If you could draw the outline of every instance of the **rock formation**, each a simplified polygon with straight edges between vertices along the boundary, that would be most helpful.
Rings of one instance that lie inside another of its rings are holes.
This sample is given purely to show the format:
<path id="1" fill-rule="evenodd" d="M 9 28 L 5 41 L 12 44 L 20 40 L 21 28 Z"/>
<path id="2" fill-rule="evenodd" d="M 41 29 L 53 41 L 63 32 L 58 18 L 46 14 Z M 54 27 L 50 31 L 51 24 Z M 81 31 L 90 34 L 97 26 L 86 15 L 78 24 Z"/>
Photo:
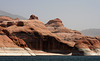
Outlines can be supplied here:
<path id="1" fill-rule="evenodd" d="M 33 51 L 37 50 L 39 51 L 43 51 L 49 53 L 56 53 L 70 55 L 68 54 L 73 55 L 100 55 L 100 41 L 99 37 L 88 37 L 83 35 L 78 31 L 69 29 L 65 27 L 64 26 L 61 20 L 58 18 L 51 20 L 46 24 L 45 24 L 38 20 L 38 17 L 34 16 L 36 15 L 31 15 L 29 20 L 16 20 L 12 19 L 12 20 L 7 17 L 5 21 L 5 19 L 0 20 L 2 21 L 0 24 L 0 41 L 1 42 L 0 47 L 1 47 L 5 48 L 3 47 L 9 48 L 7 47 L 12 48 L 10 47 L 16 48 L 14 47 L 19 48 L 23 48 L 26 53 L 27 50 L 27 54 L 31 55 L 35 55 L 31 52 L 30 53 L 31 49 Z M 1 24 L 3 24 L 5 25 L 1 25 Z M 91 54 L 92 53 L 94 54 Z"/>
<path id="2" fill-rule="evenodd" d="M 1 31 L 2 28 L 0 26 L 0 47 L 18 47 L 6 34 L 3 34 L 5 33 Z"/>
<path id="3" fill-rule="evenodd" d="M 37 19 L 38 21 L 38 17 L 34 15 L 31 15 L 29 19 L 30 20 L 32 20 Z"/>
<path id="4" fill-rule="evenodd" d="M 61 32 L 65 33 L 66 32 L 70 32 L 70 30 L 65 27 L 64 26 L 62 23 L 62 21 L 58 18 L 51 20 L 46 24 L 46 28 L 47 26 L 49 30 L 53 33 L 60 33 Z"/>
<path id="5" fill-rule="evenodd" d="M 100 46 L 100 41 L 99 37 L 89 37 L 82 35 L 79 31 L 67 29 L 66 26 L 65 28 L 61 20 L 57 18 L 52 20 L 51 20 L 46 24 L 45 24 L 48 29 L 54 34 L 60 38 L 62 40 L 66 41 L 70 41 L 75 42 L 74 49 L 73 47 L 72 55 L 100 55 L 100 48 L 99 44 Z"/>

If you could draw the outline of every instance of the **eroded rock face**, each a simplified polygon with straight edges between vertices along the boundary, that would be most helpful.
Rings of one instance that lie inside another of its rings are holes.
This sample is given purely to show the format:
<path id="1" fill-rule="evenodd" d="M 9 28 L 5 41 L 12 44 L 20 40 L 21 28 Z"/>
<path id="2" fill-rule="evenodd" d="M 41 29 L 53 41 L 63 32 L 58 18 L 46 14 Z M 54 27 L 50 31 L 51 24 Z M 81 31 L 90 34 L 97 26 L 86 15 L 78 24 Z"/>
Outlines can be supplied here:
<path id="1" fill-rule="evenodd" d="M 15 35 L 17 35 L 15 36 L 25 41 L 29 48 L 30 47 L 31 49 L 40 50 L 51 51 L 49 50 L 53 51 L 57 50 L 55 51 L 62 49 L 64 52 L 66 49 L 70 49 L 70 46 L 66 45 L 69 43 L 66 43 L 66 44 L 62 42 L 59 38 L 52 34 L 45 26 L 42 22 L 35 20 L 31 21 L 33 20 L 28 20 L 26 21 L 22 21 L 26 24 L 22 27 L 16 27 L 14 26 L 13 28 L 15 29 L 10 29 L 11 28 L 13 27 L 9 27 L 8 30 L 9 28 L 11 32 L 12 30 L 11 34 L 12 32 L 12 36 Z M 41 27 L 42 25 L 42 29 Z M 51 45 L 52 43 L 52 47 Z M 63 46 L 63 50 L 62 48 Z"/>
<path id="2" fill-rule="evenodd" d="M 57 18 L 52 20 L 51 20 L 46 24 L 45 24 L 48 29 L 53 33 L 63 40 L 68 41 L 72 41 L 76 39 L 79 39 L 83 37 L 83 35 L 80 35 L 82 34 L 78 31 L 69 29 L 65 27 L 64 26 L 61 20 Z M 58 26 L 56 26 L 57 24 Z M 60 24 L 61 25 L 59 25 L 59 24 Z"/>
<path id="3" fill-rule="evenodd" d="M 26 43 L 24 42 L 26 41 L 22 41 L 24 40 L 17 38 L 19 37 L 13 36 L 8 37 L 18 46 L 21 47 L 28 47 Z"/>
<path id="4" fill-rule="evenodd" d="M 4 28 L 0 27 L 0 47 L 18 47 L 6 34 L 2 31 L 3 29 Z"/>
<path id="5" fill-rule="evenodd" d="M 99 37 L 89 37 L 82 35 L 79 31 L 73 30 L 72 30 L 65 28 L 61 20 L 59 19 L 52 19 L 54 20 L 50 20 L 47 24 L 45 24 L 48 29 L 54 34 L 60 38 L 62 40 L 66 41 L 70 41 L 75 42 L 75 44 L 72 51 L 72 55 L 100 55 L 100 44 Z M 57 27 L 56 25 L 57 23 Z"/>
<path id="6" fill-rule="evenodd" d="M 71 42 L 60 40 L 60 38 L 50 32 L 47 28 L 42 22 L 38 20 L 38 22 L 35 18 L 34 20 L 28 20 L 24 21 L 24 20 L 15 21 L 10 21 L 10 23 L 13 23 L 14 22 L 15 24 L 4 28 L 2 31 L 14 42 L 17 46 L 25 48 L 26 47 L 28 47 L 32 49 L 33 50 L 41 50 L 49 52 L 55 52 L 59 53 L 57 52 L 62 53 L 71 53 L 71 48 L 74 47 L 75 43 L 73 42 Z M 6 23 L 8 23 L 7 21 Z"/>
<path id="7" fill-rule="evenodd" d="M 33 15 L 31 15 L 30 20 L 7 20 L 9 19 L 2 21 L 4 20 L 1 20 L 0 27 L 0 47 L 17 47 L 26 48 L 26 47 L 31 49 L 32 50 L 40 50 L 53 53 L 67 54 L 72 53 L 72 55 L 100 55 L 100 37 L 91 37 L 87 36 L 89 37 L 83 35 L 78 31 L 69 29 L 65 27 L 64 26 L 61 20 L 58 18 L 51 20 L 46 24 L 45 24 L 38 20 L 38 17 L 37 17 Z M 6 24 L 3 26 L 1 26 L 1 24 Z"/>
<path id="8" fill-rule="evenodd" d="M 80 39 L 82 40 L 77 40 L 76 43 L 75 47 L 79 49 L 78 50 L 83 52 L 85 56 L 86 55 L 100 55 L 100 48 L 99 44 L 100 46 L 100 41 L 96 40 L 98 39 L 93 39 L 85 37 L 86 38 Z M 81 54 L 81 53 L 80 52 L 80 54 Z"/>

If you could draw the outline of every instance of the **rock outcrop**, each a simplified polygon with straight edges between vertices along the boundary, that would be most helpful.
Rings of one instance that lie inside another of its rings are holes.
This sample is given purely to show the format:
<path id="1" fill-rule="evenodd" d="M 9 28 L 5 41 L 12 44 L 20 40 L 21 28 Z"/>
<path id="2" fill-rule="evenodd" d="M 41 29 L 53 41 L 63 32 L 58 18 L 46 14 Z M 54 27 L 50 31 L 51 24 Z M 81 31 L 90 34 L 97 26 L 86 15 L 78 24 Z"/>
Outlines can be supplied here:
<path id="1" fill-rule="evenodd" d="M 11 21 L 9 22 L 11 23 L 16 23 L 7 27 L 2 27 L 5 28 L 1 30 L 18 46 L 23 48 L 27 47 L 33 50 L 42 50 L 48 52 L 53 52 L 66 53 L 70 53 L 71 49 L 74 45 L 76 43 L 72 42 L 71 42 L 60 40 L 60 38 L 50 32 L 47 28 L 41 21 L 34 19 L 32 20 L 28 20 L 24 21 L 26 20 Z M 8 22 L 4 21 L 7 23 L 8 23 Z"/>
<path id="2" fill-rule="evenodd" d="M 0 31 L 0 47 L 18 47 L 8 36 L 3 33 L 5 32 Z"/>
<path id="3" fill-rule="evenodd" d="M 83 35 L 80 35 L 82 34 L 78 31 L 69 29 L 65 27 L 64 26 L 61 20 L 57 18 L 52 20 L 51 20 L 46 24 L 45 25 L 52 33 L 56 35 L 63 40 L 67 41 L 71 41 L 75 39 L 79 39 L 83 37 Z M 56 27 L 56 25 L 57 25 L 57 26 Z"/>
<path id="4" fill-rule="evenodd" d="M 46 25 L 45 23 L 46 27 L 48 27 L 49 30 L 53 33 L 59 33 L 62 32 L 60 33 L 64 32 L 62 33 L 68 32 L 69 34 L 70 30 L 71 29 L 67 29 L 66 26 L 65 28 L 62 22 L 59 18 L 55 18 L 57 19 L 50 20 Z"/>
<path id="5" fill-rule="evenodd" d="M 32 20 L 37 19 L 38 21 L 38 17 L 34 15 L 31 15 L 29 19 L 30 20 Z"/>
<path id="6" fill-rule="evenodd" d="M 45 24 L 38 20 L 38 17 L 34 15 L 31 15 L 29 20 L 21 20 L 17 19 L 19 20 L 9 19 L 7 16 L 6 20 L 4 19 L 1 20 L 0 27 L 0 47 L 5 49 L 5 47 L 8 48 L 18 48 L 20 51 L 20 47 L 22 52 L 23 51 L 27 52 L 28 55 L 35 55 L 34 52 L 35 50 L 42 51 L 49 53 L 54 53 L 58 54 L 57 53 L 61 54 L 65 55 L 63 54 L 70 55 L 100 55 L 100 38 L 98 37 L 91 37 L 82 35 L 79 31 L 69 29 L 65 27 L 64 26 L 61 20 L 58 18 L 51 20 L 46 24 Z M 32 53 L 33 51 L 34 53 Z"/>
<path id="7" fill-rule="evenodd" d="M 79 31 L 67 29 L 66 26 L 65 28 L 61 20 L 57 18 L 52 20 L 51 20 L 46 24 L 45 24 L 48 29 L 54 34 L 60 38 L 62 40 L 66 41 L 70 41 L 75 42 L 75 44 L 73 48 L 72 55 L 100 55 L 100 48 L 99 44 L 100 46 L 100 41 L 99 37 L 89 37 L 82 35 Z"/>

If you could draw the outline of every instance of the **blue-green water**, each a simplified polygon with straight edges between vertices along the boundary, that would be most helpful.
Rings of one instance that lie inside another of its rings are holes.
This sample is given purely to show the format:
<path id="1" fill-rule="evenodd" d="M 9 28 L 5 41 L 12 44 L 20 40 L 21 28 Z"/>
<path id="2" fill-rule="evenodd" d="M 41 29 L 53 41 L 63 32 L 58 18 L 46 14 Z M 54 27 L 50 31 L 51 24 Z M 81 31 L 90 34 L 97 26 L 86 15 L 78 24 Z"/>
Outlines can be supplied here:
<path id="1" fill-rule="evenodd" d="M 100 61 L 100 56 L 0 56 L 0 61 Z"/>

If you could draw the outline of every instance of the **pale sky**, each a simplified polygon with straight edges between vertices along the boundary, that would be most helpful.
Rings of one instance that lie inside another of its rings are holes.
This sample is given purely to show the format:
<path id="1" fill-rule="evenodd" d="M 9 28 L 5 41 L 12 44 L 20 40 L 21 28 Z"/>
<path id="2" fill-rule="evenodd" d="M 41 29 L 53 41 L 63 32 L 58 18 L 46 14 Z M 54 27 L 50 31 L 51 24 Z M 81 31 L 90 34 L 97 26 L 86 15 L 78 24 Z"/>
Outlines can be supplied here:
<path id="1" fill-rule="evenodd" d="M 33 14 L 39 17 L 39 20 L 45 23 L 47 23 L 49 20 L 57 18 L 60 18 L 63 22 L 65 26 L 66 27 L 70 29 L 77 30 L 82 30 L 86 29 L 95 28 L 100 29 L 100 0 L 0 0 L 0 10 L 1 10 L 14 14 L 20 15 L 24 17 L 29 18 L 30 15 Z"/>

